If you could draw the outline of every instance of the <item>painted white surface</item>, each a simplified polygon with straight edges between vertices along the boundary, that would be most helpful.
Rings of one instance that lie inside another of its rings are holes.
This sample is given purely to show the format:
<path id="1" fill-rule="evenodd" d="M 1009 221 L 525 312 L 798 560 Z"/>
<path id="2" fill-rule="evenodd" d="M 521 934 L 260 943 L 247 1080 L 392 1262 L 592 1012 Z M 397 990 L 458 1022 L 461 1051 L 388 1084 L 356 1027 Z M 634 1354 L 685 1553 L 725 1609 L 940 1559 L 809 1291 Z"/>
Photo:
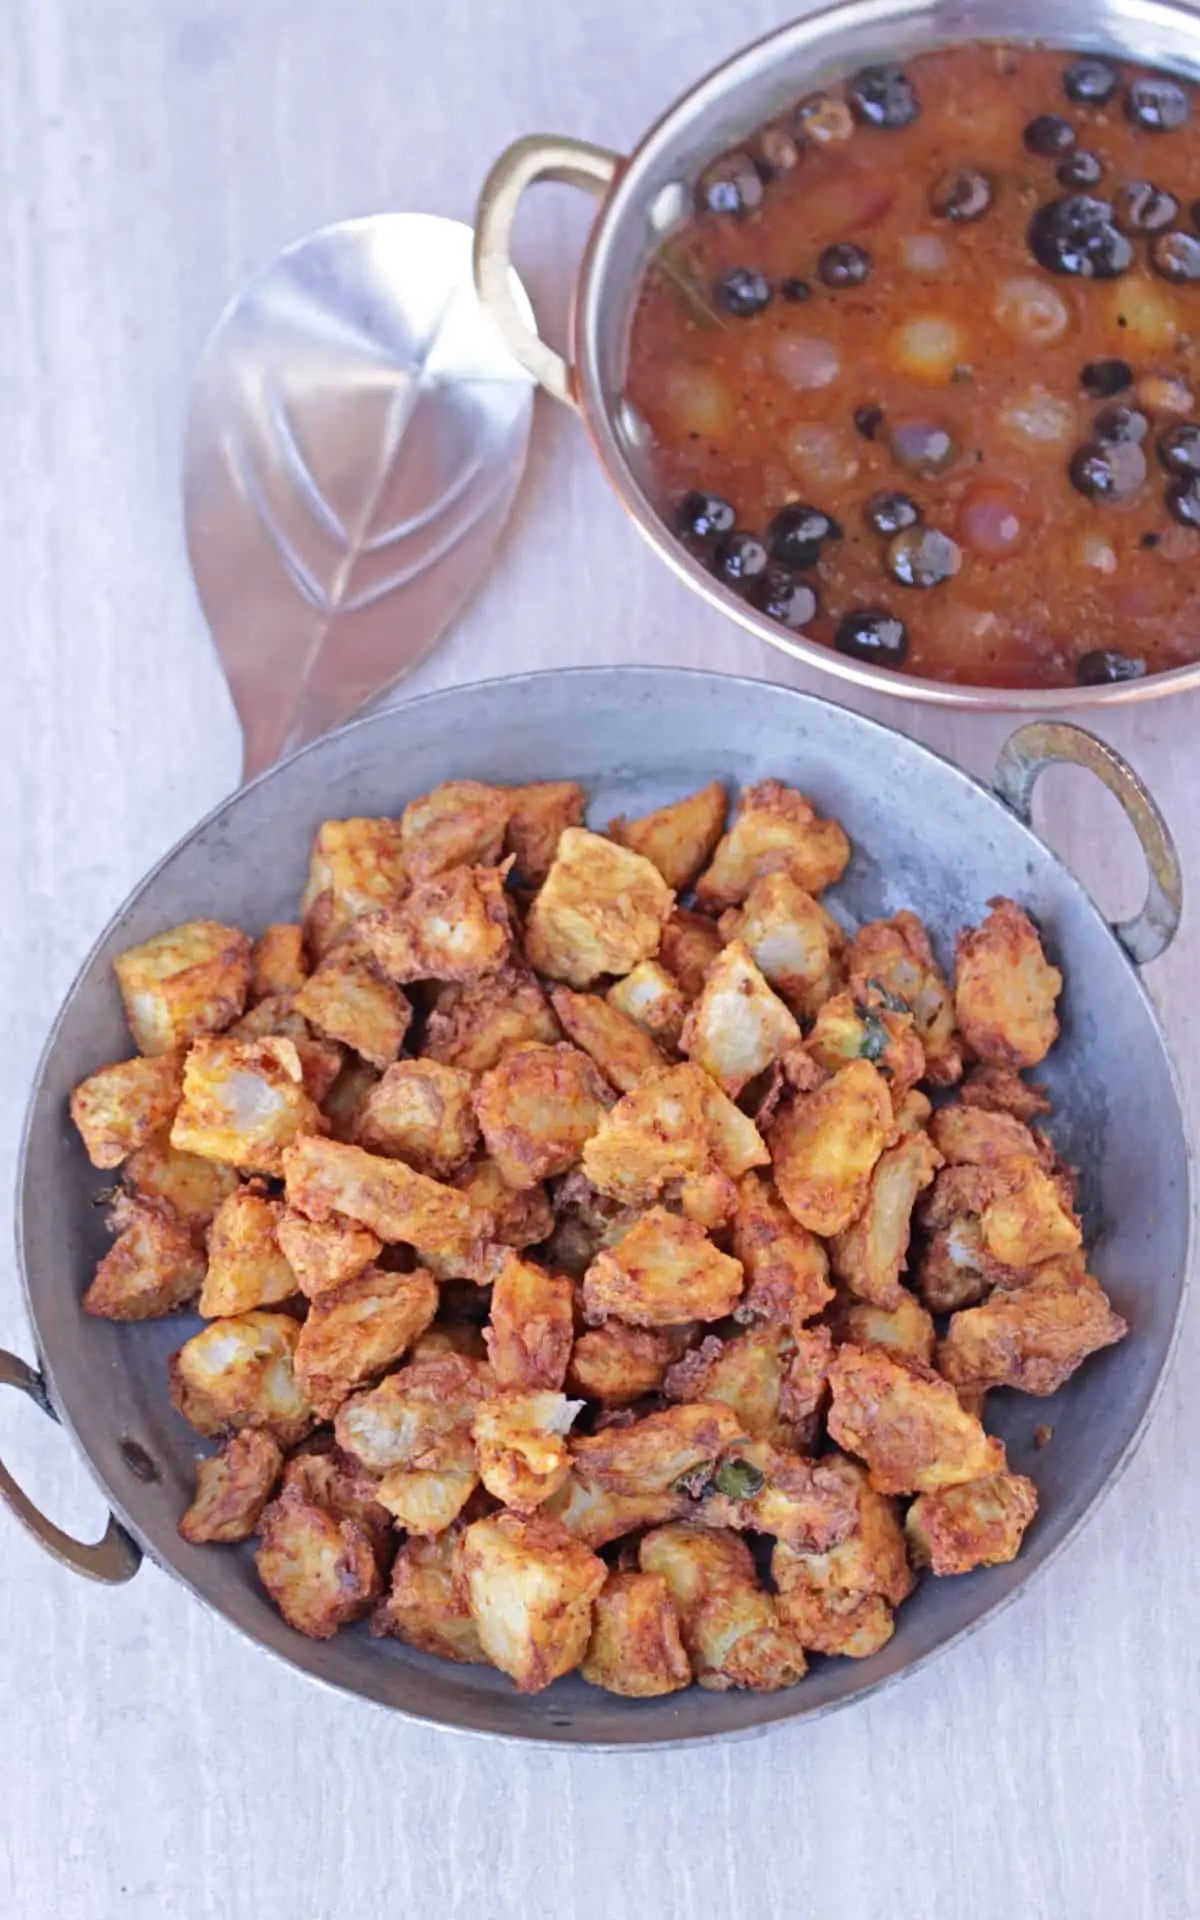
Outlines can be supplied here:
<path id="1" fill-rule="evenodd" d="M 385 1912 L 441 1920 L 676 1920 L 757 1913 L 864 1920 L 1189 1920 L 1200 1911 L 1197 1392 L 1200 1346 L 1194 1313 L 1160 1413 L 1138 1459 L 1082 1539 L 1025 1600 L 966 1646 L 884 1699 L 817 1726 L 711 1752 L 619 1758 L 523 1753 L 417 1732 L 315 1690 L 245 1646 L 152 1568 L 117 1593 L 72 1580 L 0 1514 L 0 1911 L 13 1920 L 343 1920 Z M 790 10 L 769 0 L 649 8 L 623 0 L 42 0 L 0 0 L 0 603 L 4 621 L 0 740 L 0 1059 L 0 1188 L 7 1206 L 24 1097 L 45 1029 L 82 953 L 131 882 L 237 779 L 237 731 L 187 576 L 176 503 L 181 427 L 189 374 L 210 323 L 245 275 L 281 245 L 326 221 L 394 205 L 469 216 L 485 167 L 512 135 L 547 126 L 622 146 L 690 78 Z M 631 533 L 570 417 L 543 403 L 521 506 L 492 578 L 413 690 L 552 662 L 679 661 L 788 678 L 790 669 L 699 607 Z M 1045 831 L 1115 913 L 1136 905 L 1141 872 L 1116 807 L 1081 775 L 1059 775 L 1040 795 Z M 1196 874 L 1195 697 L 1114 715 L 1103 729 L 1152 781 Z M 95 1533 L 99 1503 L 64 1440 L 9 1394 L 0 1407 L 0 1449 L 60 1522 Z M 552 334 L 587 213 L 568 193 L 544 189 L 521 222 L 521 263 Z M 1195 1104 L 1198 1083 L 1194 913 L 1174 951 L 1151 975 Z M 880 700 L 877 713 L 982 770 L 1009 728 L 1004 718 L 927 717 Z M 0 1340 L 30 1350 L 12 1272 L 0 1284 Z"/>

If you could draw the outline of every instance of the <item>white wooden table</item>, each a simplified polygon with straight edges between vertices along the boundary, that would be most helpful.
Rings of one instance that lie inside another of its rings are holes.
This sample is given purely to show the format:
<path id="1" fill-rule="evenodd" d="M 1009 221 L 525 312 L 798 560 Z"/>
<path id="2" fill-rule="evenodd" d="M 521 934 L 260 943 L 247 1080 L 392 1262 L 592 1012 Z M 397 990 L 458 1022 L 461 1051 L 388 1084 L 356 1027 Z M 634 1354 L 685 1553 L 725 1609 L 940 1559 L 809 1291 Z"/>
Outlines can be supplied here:
<path id="1" fill-rule="evenodd" d="M 723 1749 L 625 1759 L 522 1752 L 419 1732 L 314 1689 L 246 1646 L 152 1567 L 115 1593 L 70 1578 L 0 1514 L 0 1912 L 14 1920 L 352 1920 L 382 1912 L 450 1920 L 662 1920 L 759 1912 L 851 1920 L 1191 1920 L 1200 1910 L 1198 1327 L 1193 1313 L 1166 1397 L 1142 1453 L 1081 1540 L 1002 1620 L 894 1693 L 829 1721 Z M 0 463 L 0 541 L 5 673 L 0 711 L 1 1191 L 9 1193 L 24 1097 L 54 1007 L 96 931 L 144 868 L 237 780 L 238 733 L 188 578 L 177 509 L 181 419 L 201 341 L 229 293 L 277 247 L 330 220 L 396 205 L 470 217 L 475 189 L 498 149 L 516 133 L 549 126 L 621 146 L 690 78 L 791 11 L 786 0 L 698 0 L 653 10 L 630 0 L 10 0 L 0 0 Z M 639 659 L 798 678 L 689 597 L 632 534 L 570 417 L 543 403 L 522 500 L 492 578 L 412 691 L 529 666 Z M 1136 906 L 1142 870 L 1116 806 L 1082 775 L 1043 782 L 1044 829 L 1112 913 Z M 1115 714 L 1103 729 L 1152 781 L 1197 876 L 1194 696 Z M 33 1493 L 63 1523 L 94 1534 L 100 1503 L 66 1443 L 8 1394 L 0 1408 L 0 1447 Z M 522 264 L 543 314 L 561 313 L 586 209 L 546 190 L 522 221 Z M 1153 980 L 1195 1108 L 1198 1087 L 1195 911 Z M 949 719 L 879 701 L 875 711 L 982 771 L 1008 729 L 1004 717 Z M 0 1340 L 30 1350 L 12 1272 L 0 1286 Z"/>

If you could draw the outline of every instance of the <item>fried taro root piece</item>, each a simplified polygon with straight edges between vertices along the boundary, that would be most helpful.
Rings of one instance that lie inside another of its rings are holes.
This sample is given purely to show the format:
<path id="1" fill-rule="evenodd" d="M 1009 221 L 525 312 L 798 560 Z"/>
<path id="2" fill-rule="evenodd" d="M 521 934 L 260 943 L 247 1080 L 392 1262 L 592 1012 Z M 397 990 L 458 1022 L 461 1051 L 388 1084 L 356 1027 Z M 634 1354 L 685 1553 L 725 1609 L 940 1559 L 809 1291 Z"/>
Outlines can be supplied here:
<path id="1" fill-rule="evenodd" d="M 605 997 L 608 1005 L 637 1023 L 663 1049 L 670 1053 L 677 1050 L 688 1008 L 688 1001 L 680 984 L 659 960 L 647 960 L 641 962 L 609 988 Z"/>
<path id="2" fill-rule="evenodd" d="M 231 1436 L 217 1454 L 197 1461 L 197 1488 L 192 1502 L 178 1523 L 181 1536 L 192 1544 L 238 1543 L 251 1537 L 278 1480 L 283 1464 L 283 1451 L 274 1437 L 263 1429 L 248 1428 Z"/>
<path id="3" fill-rule="evenodd" d="M 706 1481 L 719 1458 L 743 1436 L 736 1413 L 727 1405 L 717 1402 L 678 1405 L 624 1425 L 609 1426 L 596 1435 L 575 1437 L 570 1445 L 577 1472 L 588 1484 L 619 1495 L 639 1496 L 679 1491 L 685 1482 Z"/>
<path id="4" fill-rule="evenodd" d="M 899 1278 L 907 1263 L 913 1212 L 918 1196 L 931 1184 L 942 1157 L 927 1135 L 917 1130 L 883 1152 L 872 1173 L 865 1207 L 855 1222 L 836 1236 L 831 1244 L 830 1257 L 834 1273 L 858 1299 L 886 1309 L 898 1307 L 905 1295 Z"/>
<path id="5" fill-rule="evenodd" d="M 639 1547 L 639 1569 L 662 1576 L 675 1608 L 695 1679 L 701 1687 L 719 1692 L 738 1687 L 767 1692 L 793 1685 L 803 1677 L 806 1665 L 800 1643 L 778 1617 L 774 1600 L 757 1585 L 750 1549 L 736 1533 L 668 1524 L 647 1534 Z"/>
<path id="6" fill-rule="evenodd" d="M 340 957 L 336 953 L 323 962 L 294 996 L 293 1007 L 319 1035 L 348 1047 L 376 1068 L 384 1069 L 397 1059 L 412 1020 L 412 1009 L 404 994 L 368 960 L 358 956 Z"/>
<path id="7" fill-rule="evenodd" d="M 686 1000 L 691 1002 L 701 993 L 708 969 L 723 947 L 724 939 L 715 921 L 707 915 L 676 906 L 662 928 L 658 957 L 662 965 L 677 982 Z"/>
<path id="8" fill-rule="evenodd" d="M 842 1455 L 832 1455 L 824 1463 L 828 1472 L 838 1477 L 851 1493 L 857 1511 L 853 1531 L 842 1541 L 822 1553 L 804 1552 L 779 1541 L 772 1550 L 771 1573 L 777 1589 L 776 1606 L 780 1617 L 809 1652 L 863 1658 L 879 1650 L 893 1634 L 895 1608 L 908 1596 L 914 1583 L 906 1552 L 898 1502 L 873 1490 L 864 1467 Z"/>
<path id="9" fill-rule="evenodd" d="M 827 1459 L 811 1460 L 763 1439 L 739 1442 L 717 1465 L 708 1483 L 697 1488 L 698 1500 L 693 1511 L 697 1525 L 765 1533 L 804 1551 L 823 1552 L 845 1539 L 854 1525 L 855 1506 L 843 1479 L 831 1471 Z"/>
<path id="10" fill-rule="evenodd" d="M 711 1075 L 729 1097 L 735 1099 L 749 1082 L 764 1071 L 789 1047 L 800 1043 L 801 1033 L 796 1019 L 767 982 L 744 945 L 736 939 L 725 946 L 710 968 L 702 991 L 686 1018 L 680 1041 L 681 1050 Z"/>
<path id="11" fill-rule="evenodd" d="M 435 1181 L 398 1161 L 371 1154 L 355 1146 L 306 1136 L 286 1152 L 283 1165 L 288 1205 L 320 1224 L 339 1214 L 369 1229 L 385 1242 L 401 1240 L 420 1251 L 470 1236 L 474 1224 L 470 1202 L 461 1192 Z"/>
<path id="12" fill-rule="evenodd" d="M 505 965 L 512 948 L 512 924 L 504 887 L 504 869 L 459 867 L 417 884 L 397 906 L 380 909 L 361 918 L 355 929 L 388 979 L 400 986 L 423 979 L 470 986 Z"/>
<path id="13" fill-rule="evenodd" d="M 526 922 L 525 949 L 528 961 L 539 972 L 581 991 L 605 975 L 625 975 L 640 961 L 653 957 L 674 901 L 673 893 L 651 861 L 583 828 L 569 828 L 562 833 L 553 864 L 530 909 Z"/>
<path id="14" fill-rule="evenodd" d="M 822 1004 L 803 1047 L 825 1073 L 833 1075 L 851 1060 L 866 1059 L 878 1066 L 892 1093 L 894 1105 L 898 1106 L 925 1073 L 925 1055 L 910 1013 L 856 999 L 849 993 L 838 993 Z"/>
<path id="15" fill-rule="evenodd" d="M 97 1317 L 126 1323 L 165 1316 L 191 1303 L 200 1291 L 206 1272 L 205 1256 L 192 1233 L 167 1204 L 119 1194 L 108 1219 L 117 1239 L 98 1264 L 93 1278 L 82 1299 L 83 1311 Z"/>
<path id="16" fill-rule="evenodd" d="M 1054 1110 L 1044 1087 L 1036 1083 L 1023 1081 L 1018 1072 L 1008 1067 L 980 1064 L 969 1069 L 962 1083 L 960 1097 L 963 1104 L 982 1110 L 1008 1114 L 1027 1125 Z"/>
<path id="17" fill-rule="evenodd" d="M 507 789 L 509 814 L 503 852 L 513 857 L 513 877 L 524 886 L 539 887 L 545 880 L 555 859 L 562 834 L 567 828 L 583 826 L 585 798 L 582 788 L 573 781 L 547 781 Z"/>
<path id="18" fill-rule="evenodd" d="M 690 885 L 711 856 L 724 827 L 729 804 L 724 787 L 717 781 L 682 799 L 635 819 L 620 817 L 609 822 L 609 836 L 619 844 L 650 860 L 673 891 L 680 892 Z"/>
<path id="19" fill-rule="evenodd" d="M 688 1063 L 648 1078 L 604 1115 L 582 1154 L 583 1173 L 602 1193 L 630 1205 L 647 1205 L 676 1182 L 683 1183 L 682 1197 L 686 1211 L 689 1182 L 702 1182 L 715 1172 L 733 1182 L 751 1168 L 767 1164 L 771 1156 L 753 1123 L 729 1100 L 702 1069 Z"/>
<path id="20" fill-rule="evenodd" d="M 831 1436 L 840 1447 L 863 1458 L 876 1492 L 901 1494 L 933 1491 L 1004 1469 L 1006 1462 L 1002 1442 L 985 1434 L 979 1420 L 964 1410 L 951 1382 L 918 1363 L 900 1360 L 881 1348 L 858 1349 L 846 1344 L 837 1352 L 829 1372 L 832 1398 L 828 1421 Z"/>
<path id="21" fill-rule="evenodd" d="M 462 1528 L 457 1522 L 435 1537 L 409 1537 L 400 1548 L 393 1564 L 389 1591 L 371 1615 L 371 1634 L 394 1637 L 421 1651 L 466 1664 L 487 1664 L 465 1595 L 454 1577 Z"/>
<path id="22" fill-rule="evenodd" d="M 1038 1506 L 1036 1487 L 1027 1477 L 1007 1472 L 998 1473 L 916 1498 L 905 1517 L 905 1529 L 913 1562 L 940 1576 L 967 1573 L 977 1567 L 1003 1564 L 1015 1558 Z"/>
<path id="23" fill-rule="evenodd" d="M 689 1686 L 692 1678 L 691 1665 L 681 1639 L 678 1618 L 663 1576 L 637 1571 L 611 1572 L 595 1601 L 592 1632 L 580 1669 L 581 1677 L 590 1684 L 629 1698 L 657 1697 Z"/>
<path id="24" fill-rule="evenodd" d="M 229 1195 L 220 1206 L 209 1230 L 207 1270 L 197 1309 L 207 1319 L 237 1315 L 258 1308 L 276 1305 L 291 1298 L 298 1290 L 295 1274 L 281 1249 L 277 1235 L 284 1207 L 253 1186 L 245 1184 Z"/>
<path id="25" fill-rule="evenodd" d="M 294 993 L 302 987 L 309 973 L 302 926 L 291 923 L 271 923 L 253 944 L 251 955 L 251 975 L 248 1003 L 251 1007 L 267 999 Z"/>
<path id="26" fill-rule="evenodd" d="M 672 1362 L 678 1358 L 681 1335 L 685 1339 L 690 1329 L 651 1329 L 632 1326 L 610 1317 L 602 1326 L 586 1330 L 574 1340 L 565 1384 L 570 1392 L 607 1405 L 622 1405 L 658 1391 Z"/>
<path id="27" fill-rule="evenodd" d="M 710 1334 L 667 1369 L 661 1385 L 668 1399 L 678 1402 L 720 1402 L 733 1409 L 745 1434 L 790 1446 L 794 1429 L 781 1413 L 788 1368 L 795 1347 L 790 1334 L 777 1327 L 759 1326 L 726 1338 Z"/>
<path id="28" fill-rule="evenodd" d="M 917 915 L 904 909 L 888 921 L 871 922 L 859 929 L 851 944 L 848 959 L 851 992 L 856 998 L 869 1000 L 881 994 L 901 1003 L 911 1012 L 924 1050 L 926 1066 L 925 1075 L 933 1086 L 946 1087 L 957 1084 L 963 1073 L 962 1045 L 957 1030 L 953 994 L 935 959 L 927 931 Z"/>
<path id="29" fill-rule="evenodd" d="M 822 1004 L 836 992 L 847 942 L 835 918 L 786 871 L 774 871 L 755 881 L 742 906 L 722 913 L 718 928 L 725 941 L 741 940 L 769 984 L 796 1014 L 811 1019 Z"/>
<path id="30" fill-rule="evenodd" d="M 251 977 L 250 941 L 242 931 L 211 920 L 198 920 L 181 924 L 117 955 L 113 964 L 131 1032 L 141 1054 L 158 1056 L 186 1046 L 203 1034 L 217 1032 L 231 1024 L 244 1010 Z"/>
<path id="31" fill-rule="evenodd" d="M 324 821 L 318 829 L 311 852 L 308 878 L 302 901 L 302 923 L 305 942 L 317 961 L 353 929 L 357 920 L 368 912 L 397 903 L 410 885 L 403 855 L 400 821 L 384 818 L 353 818 Z"/>
<path id="32" fill-rule="evenodd" d="M 433 1011 L 427 1021 L 421 1047 L 422 1056 L 480 1075 L 495 1067 L 508 1050 L 528 1042 L 554 1046 L 563 1036 L 542 987 L 531 972 L 514 962 L 472 985 L 443 985 L 438 990 Z"/>
<path id="33" fill-rule="evenodd" d="M 465 1530 L 458 1551 L 457 1574 L 487 1660 L 509 1675 L 521 1692 L 537 1692 L 578 1665 L 586 1652 L 591 1633 L 593 1605 L 608 1575 L 606 1564 L 550 1516 L 541 1513 L 526 1517 L 504 1512 L 476 1521 Z"/>
<path id="34" fill-rule="evenodd" d="M 315 1415 L 294 1374 L 294 1356 L 301 1325 L 287 1314 L 256 1310 L 239 1316 L 212 1321 L 173 1356 L 169 1371 L 171 1398 L 182 1417 L 202 1435 L 211 1436 L 246 1427 L 265 1427 L 284 1448 L 294 1445 L 309 1432 Z"/>
<path id="35" fill-rule="evenodd" d="M 511 794 L 506 790 L 468 779 L 445 782 L 407 805 L 400 819 L 401 848 L 406 872 L 414 883 L 421 883 L 454 868 L 491 866 L 498 863 L 511 810 Z"/>
<path id="36" fill-rule="evenodd" d="M 893 1108 L 889 1088 L 876 1067 L 864 1059 L 850 1062 L 813 1094 L 793 1094 L 782 1106 L 771 1128 L 770 1144 L 776 1184 L 788 1209 L 799 1224 L 824 1237 L 832 1237 L 851 1225 L 866 1204 L 871 1174 L 893 1130 Z"/>
<path id="37" fill-rule="evenodd" d="M 670 1063 L 647 1030 L 628 1014 L 598 995 L 577 993 L 560 985 L 551 992 L 552 1007 L 569 1040 L 590 1057 L 606 1081 L 621 1093 L 628 1092 L 649 1074 L 665 1068 Z"/>
<path id="38" fill-rule="evenodd" d="M 489 1323 L 484 1333 L 489 1361 L 499 1387 L 508 1389 L 562 1389 L 574 1343 L 574 1290 L 570 1279 L 508 1251 L 493 1283 Z"/>
<path id="39" fill-rule="evenodd" d="M 1018 1070 L 1036 1065 L 1046 1056 L 1059 1034 L 1055 1005 L 1063 986 L 1062 974 L 1047 962 L 1038 932 L 1025 912 L 1013 901 L 1001 898 L 991 902 L 992 911 L 979 927 L 959 934 L 956 962 L 955 1003 L 958 1026 L 972 1053 L 985 1064 Z"/>
<path id="40" fill-rule="evenodd" d="M 434 1318 L 438 1305 L 438 1288 L 431 1274 L 420 1268 L 408 1274 L 372 1267 L 315 1299 L 301 1330 L 294 1358 L 296 1379 L 320 1417 L 329 1418 L 350 1393 L 399 1361 Z"/>
<path id="41" fill-rule="evenodd" d="M 171 1145 L 167 1126 L 140 1146 L 124 1164 L 122 1179 L 124 1187 L 134 1199 L 163 1202 L 199 1240 L 211 1223 L 220 1205 L 240 1184 L 236 1170 L 208 1158 L 176 1150 Z"/>
<path id="42" fill-rule="evenodd" d="M 912 1293 L 901 1287 L 901 1298 L 894 1307 L 886 1308 L 851 1298 L 840 1304 L 835 1318 L 840 1337 L 859 1347 L 879 1346 L 893 1351 L 902 1358 L 914 1359 L 928 1366 L 933 1365 L 936 1337 L 932 1316 Z"/>
<path id="43" fill-rule="evenodd" d="M 260 1544 L 254 1558 L 259 1578 L 288 1624 L 312 1639 L 330 1639 L 340 1627 L 367 1614 L 381 1593 L 382 1578 L 371 1540 L 365 1530 L 351 1519 L 338 1520 L 294 1488 L 287 1490 L 265 1510 L 259 1526 Z"/>
<path id="44" fill-rule="evenodd" d="M 512 1050 L 479 1081 L 474 1097 L 476 1116 L 488 1151 L 509 1186 L 519 1190 L 574 1167 L 614 1097 L 589 1057 L 572 1045 L 526 1045 Z"/>
<path id="45" fill-rule="evenodd" d="M 176 1052 L 137 1057 L 102 1068 L 75 1086 L 70 1098 L 70 1114 L 93 1166 L 106 1170 L 116 1168 L 172 1121 L 182 1094 L 182 1060 Z"/>
<path id="46" fill-rule="evenodd" d="M 282 1151 L 302 1134 L 322 1134 L 326 1123 L 305 1088 L 300 1058 L 294 1042 L 283 1038 L 244 1039 L 204 1038 L 192 1045 L 185 1062 L 182 1102 L 172 1125 L 170 1140 L 173 1147 L 220 1161 L 251 1173 L 278 1175 L 282 1169 Z"/>
<path id="47" fill-rule="evenodd" d="M 768 1180 L 751 1170 L 738 1183 L 737 1209 L 732 1222 L 731 1251 L 743 1264 L 746 1286 L 734 1310 L 734 1317 L 746 1323 L 761 1321 L 796 1332 L 823 1310 L 833 1297 L 827 1251 L 817 1236 L 797 1223 Z"/>
<path id="48" fill-rule="evenodd" d="M 1129 1326 L 1114 1310 L 1099 1282 L 1069 1262 L 1051 1261 L 1042 1266 L 1025 1285 L 1010 1291 L 996 1291 L 983 1305 L 954 1313 L 938 1349 L 937 1364 L 947 1380 L 959 1387 L 982 1390 L 1006 1385 L 1040 1397 L 1054 1393 L 1089 1355 L 1124 1338 Z"/>
<path id="49" fill-rule="evenodd" d="M 572 1467 L 566 1436 L 583 1404 L 552 1390 L 505 1390 L 486 1399 L 477 1410 L 472 1427 L 480 1477 L 486 1490 L 512 1512 L 533 1513 L 563 1485 Z"/>
<path id="50" fill-rule="evenodd" d="M 479 1130 L 473 1107 L 474 1079 L 468 1072 L 430 1059 L 404 1059 L 388 1067 L 363 1104 L 357 1128 L 357 1143 L 370 1151 L 401 1159 L 435 1179 L 448 1180 L 471 1156 L 479 1142 Z"/>
<path id="51" fill-rule="evenodd" d="M 335 1214 L 318 1223 L 289 1207 L 281 1210 L 275 1230 L 279 1246 L 294 1274 L 296 1286 L 308 1299 L 313 1300 L 353 1278 L 374 1262 L 382 1251 L 382 1242 L 378 1236 L 345 1217 Z"/>
<path id="52" fill-rule="evenodd" d="M 710 866 L 699 878 L 695 895 L 700 908 L 714 913 L 740 904 L 763 874 L 784 870 L 807 892 L 815 895 L 842 876 L 850 857 L 850 842 L 837 820 L 819 818 L 808 799 L 776 780 L 766 780 L 742 792 L 730 827 L 717 846 Z"/>
<path id="53" fill-rule="evenodd" d="M 633 1326 L 667 1327 L 698 1320 L 717 1320 L 730 1312 L 740 1296 L 743 1280 L 741 1263 L 716 1247 L 698 1224 L 658 1206 L 649 1209 L 616 1244 L 598 1254 L 583 1278 L 584 1311 L 590 1324 L 602 1324 L 610 1314 Z"/>

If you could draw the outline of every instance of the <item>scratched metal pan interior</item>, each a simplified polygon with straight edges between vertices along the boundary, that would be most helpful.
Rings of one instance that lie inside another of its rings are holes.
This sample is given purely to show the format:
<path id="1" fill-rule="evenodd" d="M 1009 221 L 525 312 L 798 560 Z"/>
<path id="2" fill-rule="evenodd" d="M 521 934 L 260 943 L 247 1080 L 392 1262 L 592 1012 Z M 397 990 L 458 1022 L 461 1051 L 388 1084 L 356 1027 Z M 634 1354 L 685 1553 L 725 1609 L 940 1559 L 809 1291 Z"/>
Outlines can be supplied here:
<path id="1" fill-rule="evenodd" d="M 443 692 L 355 724 L 286 761 L 217 809 L 141 884 L 87 960 L 49 1041 L 30 1110 L 21 1177 L 19 1228 L 28 1302 L 53 1399 L 121 1519 L 154 1560 L 256 1642 L 314 1678 L 419 1720 L 462 1731 L 551 1743 L 627 1747 L 729 1737 L 852 1702 L 913 1668 L 995 1614 L 1064 1544 L 1125 1464 L 1147 1420 L 1168 1359 L 1184 1292 L 1189 1240 L 1189 1154 L 1177 1087 L 1163 1036 L 1137 972 L 1078 881 L 984 786 L 899 734 L 821 700 L 757 682 L 663 669 L 599 669 L 534 675 Z M 842 917 L 855 922 L 912 905 L 937 933 L 945 960 L 956 928 L 983 915 L 989 895 L 1009 893 L 1031 909 L 1066 977 L 1062 1039 L 1045 1065 L 1061 1150 L 1084 1170 L 1083 1201 L 1095 1269 L 1133 1329 L 1124 1343 L 1094 1358 L 1051 1400 L 994 1394 L 988 1420 L 1007 1442 L 1013 1467 L 1036 1480 L 1042 1507 L 1014 1564 L 925 1584 L 899 1612 L 894 1640 L 867 1661 L 816 1659 L 799 1687 L 770 1695 L 698 1690 L 642 1703 L 599 1692 L 573 1677 L 526 1698 L 495 1672 L 436 1661 L 357 1627 L 319 1644 L 289 1630 L 257 1584 L 249 1548 L 189 1547 L 176 1524 L 190 1496 L 197 1442 L 167 1398 L 166 1358 L 197 1325 L 190 1316 L 125 1328 L 83 1316 L 78 1300 L 107 1238 L 93 1198 L 106 1177 L 91 1170 L 66 1116 L 69 1087 L 91 1069 L 130 1050 L 110 963 L 117 951 L 179 920 L 204 914 L 254 929 L 295 912 L 313 831 L 324 817 L 393 813 L 439 780 L 466 774 L 501 783 L 575 775 L 591 790 L 591 823 L 653 807 L 717 775 L 732 788 L 773 774 L 796 784 L 845 823 L 856 848 L 847 877 L 827 896 Z M 140 1478 L 130 1440 L 151 1456 L 158 1478 Z M 1032 1432 L 1043 1421 L 1055 1429 L 1052 1445 L 1035 1451 Z"/>

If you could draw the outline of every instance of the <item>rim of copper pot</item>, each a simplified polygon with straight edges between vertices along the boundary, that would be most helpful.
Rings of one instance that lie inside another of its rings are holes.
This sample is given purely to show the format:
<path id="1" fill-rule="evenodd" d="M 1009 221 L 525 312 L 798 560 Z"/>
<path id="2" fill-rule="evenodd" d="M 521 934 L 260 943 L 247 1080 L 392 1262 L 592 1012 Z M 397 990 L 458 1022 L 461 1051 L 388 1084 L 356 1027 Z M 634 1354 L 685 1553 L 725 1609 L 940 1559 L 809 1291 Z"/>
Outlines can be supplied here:
<path id="1" fill-rule="evenodd" d="M 933 705 L 989 711 L 1049 711 L 1156 700 L 1200 685 L 1200 661 L 1138 679 L 1089 687 L 1009 688 L 934 680 L 862 663 L 818 642 L 794 636 L 717 582 L 680 544 L 645 493 L 615 432 L 599 366 L 600 300 L 614 234 L 625 217 L 637 218 L 636 201 L 643 175 L 681 124 L 718 107 L 731 84 L 753 75 L 768 53 L 813 38 L 819 52 L 831 31 L 841 24 L 877 22 L 882 37 L 876 55 L 887 54 L 886 31 L 890 19 L 924 17 L 929 29 L 928 47 L 982 40 L 1075 47 L 1128 59 L 1138 56 L 1106 29 L 1124 20 L 1142 32 L 1157 21 L 1190 30 L 1196 46 L 1197 77 L 1200 73 L 1200 13 L 1174 0 L 1108 0 L 1087 29 L 1055 31 L 1050 20 L 1042 32 L 986 31 L 987 22 L 996 23 L 996 9 L 954 3 L 922 5 L 919 0 L 837 0 L 758 37 L 678 94 L 620 163 L 588 237 L 576 280 L 571 319 L 573 397 L 603 472 L 637 530 L 677 577 L 744 630 L 792 659 L 864 690 Z"/>

